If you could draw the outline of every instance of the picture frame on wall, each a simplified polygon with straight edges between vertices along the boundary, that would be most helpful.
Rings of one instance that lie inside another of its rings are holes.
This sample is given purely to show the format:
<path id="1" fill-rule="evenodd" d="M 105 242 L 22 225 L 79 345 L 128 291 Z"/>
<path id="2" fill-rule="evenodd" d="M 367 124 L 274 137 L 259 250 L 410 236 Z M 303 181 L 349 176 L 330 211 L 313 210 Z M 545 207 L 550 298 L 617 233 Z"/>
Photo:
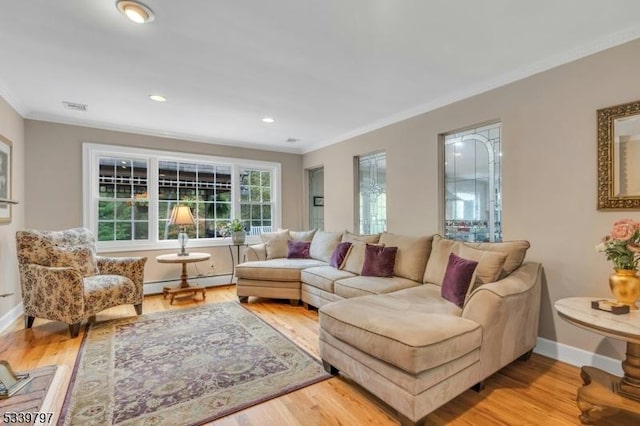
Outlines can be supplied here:
<path id="1" fill-rule="evenodd" d="M 12 155 L 12 142 L 0 134 L 0 222 L 11 222 L 11 204 L 14 204 L 11 198 L 11 183 L 12 169 L 11 165 Z"/>
<path id="2" fill-rule="evenodd" d="M 324 206 L 324 197 L 322 196 L 314 196 L 313 199 L 313 205 L 316 206 Z"/>

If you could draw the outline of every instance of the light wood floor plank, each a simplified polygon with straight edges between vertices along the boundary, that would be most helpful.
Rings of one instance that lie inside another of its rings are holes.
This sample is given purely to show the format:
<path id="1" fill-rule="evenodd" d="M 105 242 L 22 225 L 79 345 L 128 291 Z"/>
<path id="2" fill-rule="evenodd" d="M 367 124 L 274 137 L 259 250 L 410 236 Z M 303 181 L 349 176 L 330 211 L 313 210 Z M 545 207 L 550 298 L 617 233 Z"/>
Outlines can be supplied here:
<path id="1" fill-rule="evenodd" d="M 516 361 L 488 379 L 484 390 L 479 393 L 469 390 L 432 413 L 427 419 L 426 425 L 484 426 L 510 425 L 578 425 L 578 409 L 575 402 L 577 388 L 582 384 L 578 368 L 534 354 L 528 362 Z M 218 420 L 213 424 L 228 426 L 263 425 L 390 425 L 399 424 L 394 411 L 375 397 L 346 377 L 340 376 L 318 383 Z M 66 324 L 36 319 L 33 329 L 25 330 L 23 320 L 19 319 L 0 338 L 0 358 L 9 361 L 16 371 L 22 371 L 53 364 L 67 366 L 63 389 L 68 385 L 82 338 L 70 339 Z M 249 303 L 242 305 L 256 314 L 315 357 L 319 357 L 318 338 L 318 315 L 316 310 L 308 310 L 301 306 L 292 306 L 286 301 L 251 298 Z M 171 305 L 159 295 L 145 297 L 144 313 L 188 308 L 208 303 L 237 300 L 234 285 L 209 289 L 205 301 L 180 301 Z M 104 311 L 97 316 L 97 322 L 136 314 L 132 306 L 123 306 Z M 57 395 L 56 405 L 60 406 L 64 397 L 64 391 Z"/>

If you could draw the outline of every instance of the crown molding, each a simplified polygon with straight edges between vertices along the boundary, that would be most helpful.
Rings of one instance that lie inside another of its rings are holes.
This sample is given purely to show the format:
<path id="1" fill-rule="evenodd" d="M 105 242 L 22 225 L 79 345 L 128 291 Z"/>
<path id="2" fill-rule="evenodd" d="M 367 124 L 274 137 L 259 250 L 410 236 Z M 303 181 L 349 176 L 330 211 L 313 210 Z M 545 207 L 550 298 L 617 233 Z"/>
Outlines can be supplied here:
<path id="1" fill-rule="evenodd" d="M 582 45 L 571 50 L 528 65 L 502 75 L 494 79 L 490 79 L 466 89 L 451 93 L 431 101 L 378 120 L 368 125 L 353 130 L 333 138 L 328 139 L 312 145 L 301 152 L 305 154 L 321 148 L 339 143 L 344 141 L 399 122 L 434 110 L 526 78 L 531 76 L 622 44 L 640 38 L 640 24 L 622 30 L 610 35 Z"/>

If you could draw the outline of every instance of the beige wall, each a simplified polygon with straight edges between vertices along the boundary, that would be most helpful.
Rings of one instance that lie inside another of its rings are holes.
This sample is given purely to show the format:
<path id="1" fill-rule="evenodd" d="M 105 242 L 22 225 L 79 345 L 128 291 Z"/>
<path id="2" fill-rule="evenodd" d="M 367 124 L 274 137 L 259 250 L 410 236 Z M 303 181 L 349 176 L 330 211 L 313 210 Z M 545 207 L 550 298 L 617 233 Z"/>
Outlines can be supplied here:
<path id="1" fill-rule="evenodd" d="M 442 205 L 438 196 L 439 181 L 437 148 L 438 134 L 497 119 L 503 122 L 503 222 L 505 239 L 528 239 L 532 245 L 527 259 L 543 263 L 546 275 L 539 333 L 541 337 L 621 359 L 624 354 L 622 344 L 572 326 L 559 319 L 552 306 L 556 299 L 572 296 L 592 296 L 611 297 L 607 281 L 613 267 L 594 247 L 616 219 L 627 217 L 640 220 L 640 212 L 601 212 L 596 210 L 596 109 L 639 100 L 640 39 L 439 109 L 307 154 L 304 158 L 304 168 L 325 165 L 325 221 L 327 229 L 353 228 L 353 156 L 380 149 L 387 150 L 388 196 L 388 230 L 402 233 L 433 233 L 439 230 L 438 213 Z"/>
<path id="2" fill-rule="evenodd" d="M 17 200 L 21 203 L 12 207 L 12 219 L 10 223 L 0 223 L 0 294 L 13 293 L 12 296 L 0 298 L 0 318 L 21 302 L 15 243 L 15 231 L 24 227 L 25 211 L 25 194 L 24 175 L 25 154 L 24 121 L 20 115 L 0 97 L 0 134 L 12 142 L 12 199 Z"/>
<path id="3" fill-rule="evenodd" d="M 157 137 L 31 120 L 25 120 L 26 150 L 26 203 L 27 207 L 25 222 L 28 228 L 55 230 L 82 226 L 82 143 L 87 142 L 145 148 L 276 162 L 281 163 L 282 197 L 282 226 L 301 230 L 302 222 L 302 195 L 303 191 L 301 179 L 302 161 L 301 155 L 258 150 Z M 228 247 L 197 248 L 197 251 L 212 252 L 212 262 L 198 263 L 197 268 L 190 264 L 189 274 L 210 273 L 214 265 L 216 273 L 227 273 L 231 267 Z M 167 251 L 128 252 L 132 255 L 144 255 L 150 258 L 145 269 L 145 282 L 177 278 L 179 274 L 179 265 L 159 265 L 152 258 Z"/>

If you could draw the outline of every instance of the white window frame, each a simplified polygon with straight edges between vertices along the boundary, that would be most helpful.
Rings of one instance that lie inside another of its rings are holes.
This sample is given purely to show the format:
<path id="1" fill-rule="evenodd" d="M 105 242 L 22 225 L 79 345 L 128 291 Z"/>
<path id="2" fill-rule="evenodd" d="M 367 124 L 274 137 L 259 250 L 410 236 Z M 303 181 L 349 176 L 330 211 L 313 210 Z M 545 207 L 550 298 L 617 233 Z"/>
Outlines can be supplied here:
<path id="1" fill-rule="evenodd" d="M 148 162 L 149 231 L 149 240 L 101 241 L 97 243 L 99 252 L 117 252 L 172 249 L 177 247 L 177 240 L 158 240 L 158 161 L 176 161 L 206 163 L 231 167 L 232 177 L 232 218 L 240 216 L 240 198 L 239 177 L 240 169 L 248 168 L 270 171 L 272 176 L 272 229 L 281 228 L 281 163 L 214 156 L 111 145 L 90 143 L 83 143 L 83 226 L 91 230 L 96 236 L 98 227 L 97 206 L 99 195 L 99 158 L 107 156 L 144 160 Z M 200 247 L 223 246 L 231 244 L 231 237 L 227 238 L 208 238 L 190 239 L 188 245 L 192 248 Z M 258 237 L 248 237 L 247 243 L 258 242 Z"/>

